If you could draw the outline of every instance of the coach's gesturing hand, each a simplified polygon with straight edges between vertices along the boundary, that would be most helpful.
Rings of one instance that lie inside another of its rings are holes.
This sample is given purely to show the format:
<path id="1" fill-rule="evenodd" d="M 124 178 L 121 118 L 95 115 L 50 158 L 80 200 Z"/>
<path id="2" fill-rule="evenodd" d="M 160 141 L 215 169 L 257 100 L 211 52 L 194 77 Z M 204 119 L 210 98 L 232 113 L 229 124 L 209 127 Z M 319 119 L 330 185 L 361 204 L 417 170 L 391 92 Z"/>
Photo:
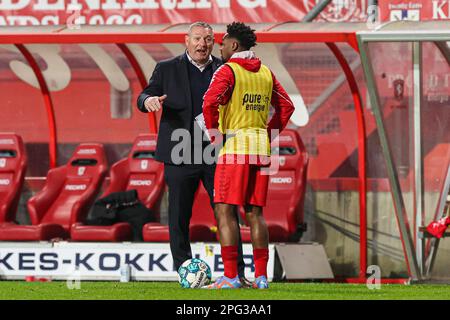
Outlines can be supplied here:
<path id="1" fill-rule="evenodd" d="M 144 105 L 148 112 L 155 112 L 160 110 L 163 104 L 163 102 L 167 97 L 167 95 L 164 95 L 159 97 L 157 96 L 150 97 L 145 100 Z"/>

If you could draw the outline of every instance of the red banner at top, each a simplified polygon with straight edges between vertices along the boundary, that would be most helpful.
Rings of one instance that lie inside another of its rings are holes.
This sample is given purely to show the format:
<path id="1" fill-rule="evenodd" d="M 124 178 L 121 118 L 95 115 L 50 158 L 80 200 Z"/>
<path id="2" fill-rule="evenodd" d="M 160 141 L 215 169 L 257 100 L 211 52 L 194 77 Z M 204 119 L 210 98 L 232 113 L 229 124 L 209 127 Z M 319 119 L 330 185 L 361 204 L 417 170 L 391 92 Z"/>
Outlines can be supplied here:
<path id="1" fill-rule="evenodd" d="M 290 21 L 301 21 L 305 14 L 317 4 L 320 0 L 68 0 L 0 0 L 0 25 L 61 25 L 66 24 L 68 19 L 77 19 L 78 24 L 148 24 L 189 23 L 200 20 L 212 23 L 229 23 L 233 21 L 241 21 L 249 23 L 278 23 Z M 367 0 L 332 0 L 331 2 L 316 20 L 334 22 L 365 21 L 367 17 Z"/>

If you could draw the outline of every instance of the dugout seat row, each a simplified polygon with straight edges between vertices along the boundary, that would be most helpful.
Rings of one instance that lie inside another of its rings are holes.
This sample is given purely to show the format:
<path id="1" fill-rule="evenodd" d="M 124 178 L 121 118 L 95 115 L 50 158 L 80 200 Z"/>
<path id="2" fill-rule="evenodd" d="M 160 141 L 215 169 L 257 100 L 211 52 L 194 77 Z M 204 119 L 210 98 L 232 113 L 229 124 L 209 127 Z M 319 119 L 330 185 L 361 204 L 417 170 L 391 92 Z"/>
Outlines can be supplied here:
<path id="1" fill-rule="evenodd" d="M 47 175 L 46 183 L 43 189 L 27 201 L 27 207 L 32 225 L 19 225 L 14 222 L 12 209 L 0 222 L 0 240 L 7 241 L 28 241 L 49 240 L 55 238 L 70 238 L 71 224 L 84 219 L 88 208 L 92 203 L 104 179 L 107 168 L 107 163 L 102 144 L 80 144 L 77 148 L 67 164 L 50 170 Z M 17 150 L 23 150 L 23 141 L 16 136 Z M 20 153 L 14 161 L 21 162 Z M 20 195 L 19 188 L 16 189 L 18 198 Z"/>
<path id="2" fill-rule="evenodd" d="M 56 238 L 69 239 L 80 241 L 122 241 L 131 239 L 131 228 L 128 223 L 120 223 L 110 226 L 86 226 L 82 224 L 85 220 L 89 209 L 100 190 L 107 172 L 107 162 L 103 146 L 99 144 L 80 144 L 76 149 L 67 164 L 48 171 L 45 187 L 28 201 L 27 206 L 32 225 L 18 225 L 14 220 L 26 169 L 26 157 L 22 140 L 19 136 L 12 134 L 0 134 L 0 185 L 5 185 L 0 190 L 0 241 L 29 241 L 50 240 Z M 102 196 L 115 192 L 136 189 L 140 200 L 149 208 L 158 207 L 161 201 L 164 189 L 163 176 L 163 165 L 153 160 L 156 143 L 156 135 L 141 135 L 136 138 L 129 156 L 113 165 L 111 169 L 111 181 L 109 186 Z"/>
<path id="3" fill-rule="evenodd" d="M 118 223 L 111 226 L 92 226 L 84 225 L 88 210 L 100 190 L 107 171 L 107 162 L 102 144 L 80 144 L 67 164 L 49 171 L 44 188 L 27 202 L 32 225 L 19 225 L 14 222 L 14 216 L 19 198 L 26 168 L 26 157 L 22 140 L 19 136 L 12 134 L 0 134 L 0 241 L 26 241 L 49 240 L 56 238 L 71 239 L 75 241 L 126 241 L 131 239 L 131 226 L 127 223 Z M 268 199 L 264 214 L 269 230 L 270 242 L 294 241 L 303 220 L 303 208 L 308 160 L 306 151 L 297 132 L 293 130 L 284 130 L 279 138 L 279 155 L 272 156 L 272 161 L 279 164 L 279 171 L 270 177 Z M 149 208 L 158 212 L 165 187 L 163 179 L 163 165 L 154 159 L 156 136 L 145 134 L 137 137 L 127 158 L 121 160 L 112 166 L 110 172 L 110 185 L 100 197 L 106 196 L 114 192 L 136 189 L 140 200 Z M 204 187 L 200 184 L 195 197 L 190 227 L 190 241 L 216 241 L 216 223 L 208 195 Z M 151 242 L 169 242 L 168 226 L 156 222 L 146 224 L 142 229 L 144 241 Z M 245 226 L 241 228 L 243 242 L 251 242 L 250 229 Z M 245 215 L 241 209 L 242 218 L 245 222 Z"/>
<path id="4" fill-rule="evenodd" d="M 148 208 L 152 209 L 156 214 L 159 221 L 159 210 L 164 191 L 164 171 L 163 164 L 154 159 L 156 147 L 156 135 L 142 134 L 137 137 L 127 158 L 120 160 L 111 167 L 110 176 L 110 184 L 101 197 L 105 197 L 114 192 L 127 191 L 133 189 L 137 190 L 139 200 Z M 131 226 L 125 222 L 117 223 L 111 226 L 87 226 L 79 222 L 72 227 L 71 234 L 72 241 L 123 241 L 130 240 L 132 236 Z"/>

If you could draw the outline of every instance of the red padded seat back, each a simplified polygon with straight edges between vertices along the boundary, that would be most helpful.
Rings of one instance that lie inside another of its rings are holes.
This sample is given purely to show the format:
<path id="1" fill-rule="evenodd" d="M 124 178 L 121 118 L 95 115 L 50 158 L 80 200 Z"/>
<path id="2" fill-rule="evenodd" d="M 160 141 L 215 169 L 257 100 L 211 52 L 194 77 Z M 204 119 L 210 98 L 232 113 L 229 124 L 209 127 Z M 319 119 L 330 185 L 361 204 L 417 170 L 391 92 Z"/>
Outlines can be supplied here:
<path id="1" fill-rule="evenodd" d="M 164 190 L 164 165 L 154 159 L 156 148 L 157 135 L 153 134 L 141 134 L 135 140 L 127 158 L 121 160 L 112 166 L 111 171 L 111 179 L 109 187 L 104 193 L 102 197 L 114 192 L 125 191 L 133 189 L 137 190 L 140 201 L 147 207 L 155 210 L 155 214 L 158 215 L 159 204 L 161 200 Z"/>
<path id="2" fill-rule="evenodd" d="M 308 156 L 303 143 L 297 131 L 287 129 L 282 132 L 278 138 L 278 151 L 277 153 L 276 141 L 272 143 L 273 153 L 275 154 L 271 156 L 272 166 L 279 164 L 278 171 L 269 177 L 269 188 L 266 206 L 263 210 L 263 214 L 267 224 L 273 229 L 278 227 L 285 232 L 290 234 L 295 232 L 298 224 L 303 222 L 303 214 L 304 196 L 306 189 L 306 175 L 308 160 Z"/>
<path id="3" fill-rule="evenodd" d="M 26 157 L 24 145 L 22 139 L 19 135 L 12 133 L 0 133 L 0 222 L 6 222 L 13 221 L 20 197 L 26 170 L 27 157 Z"/>
<path id="4" fill-rule="evenodd" d="M 139 198 L 145 205 L 154 205 L 149 203 L 146 203 L 154 190 L 163 188 L 163 182 L 164 168 L 162 163 L 158 162 L 154 159 L 156 148 L 157 135 L 149 134 L 142 134 L 136 138 L 128 158 L 129 171 L 130 173 L 126 189 L 137 189 Z"/>
<path id="5" fill-rule="evenodd" d="M 33 224 L 41 216 L 39 223 L 53 223 L 62 225 L 67 232 L 73 223 L 83 220 L 88 211 L 88 207 L 92 202 L 100 188 L 106 172 L 107 166 L 107 162 L 102 144 L 90 144 L 86 143 L 79 145 L 66 165 L 55 169 L 49 172 L 47 184 L 41 192 L 51 194 L 48 200 L 48 209 L 37 216 L 29 209 Z M 50 174 L 54 177 L 49 178 Z"/>
<path id="6" fill-rule="evenodd" d="M 210 227 L 216 226 L 217 225 L 214 214 L 213 210 L 210 203 L 210 198 L 205 188 L 200 181 L 194 200 L 190 225 L 204 225 Z"/>

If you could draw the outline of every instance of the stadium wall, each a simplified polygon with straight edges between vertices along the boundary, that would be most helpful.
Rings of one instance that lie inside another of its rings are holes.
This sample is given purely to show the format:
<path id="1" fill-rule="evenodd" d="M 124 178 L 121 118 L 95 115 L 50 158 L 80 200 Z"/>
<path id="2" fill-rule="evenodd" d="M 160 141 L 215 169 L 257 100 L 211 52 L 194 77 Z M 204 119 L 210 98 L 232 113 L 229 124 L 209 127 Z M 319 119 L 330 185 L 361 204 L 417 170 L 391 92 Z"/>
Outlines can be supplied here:
<path id="1" fill-rule="evenodd" d="M 359 196 L 356 190 L 327 191 L 313 190 L 309 184 L 305 205 L 305 221 L 308 225 L 308 230 L 304 235 L 301 241 L 311 241 L 323 244 L 335 276 L 340 277 L 357 277 L 359 272 Z M 367 192 L 367 212 L 368 266 L 375 265 L 380 266 L 382 278 L 407 278 L 408 274 L 393 205 L 391 192 Z M 448 279 L 450 275 L 448 268 L 448 259 L 450 259 L 450 241 L 442 240 L 440 246 L 432 276 L 435 279 Z M 413 193 L 404 193 L 405 203 L 412 203 Z M 440 194 L 427 192 L 426 196 L 437 201 Z M 407 208 L 409 222 L 414 220 L 412 214 L 412 208 Z M 425 207 L 426 212 L 434 212 L 434 207 Z M 410 230 L 413 234 L 412 224 Z"/>

